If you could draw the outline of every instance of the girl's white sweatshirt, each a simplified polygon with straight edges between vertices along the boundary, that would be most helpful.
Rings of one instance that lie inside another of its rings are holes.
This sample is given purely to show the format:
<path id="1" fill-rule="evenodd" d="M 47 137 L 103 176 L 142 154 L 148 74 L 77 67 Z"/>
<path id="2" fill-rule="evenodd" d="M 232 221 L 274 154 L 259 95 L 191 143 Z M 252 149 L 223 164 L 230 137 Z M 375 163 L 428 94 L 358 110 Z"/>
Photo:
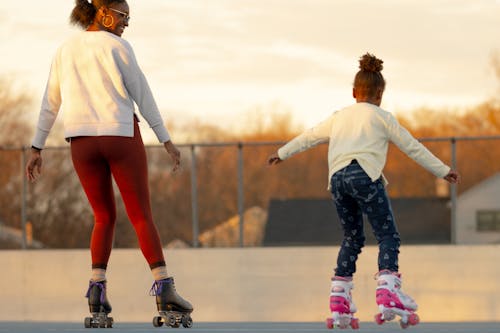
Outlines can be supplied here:
<path id="1" fill-rule="evenodd" d="M 446 165 L 417 140 L 403 127 L 399 123 L 392 114 L 372 104 L 366 103 L 357 103 L 335 112 L 327 119 L 293 139 L 278 150 L 278 156 L 283 160 L 320 143 L 329 142 L 328 157 L 329 174 L 328 179 L 328 186 L 330 190 L 330 180 L 333 174 L 350 164 L 352 160 L 357 160 L 360 165 L 373 182 L 382 176 L 386 185 L 387 182 L 383 176 L 382 171 L 385 166 L 389 142 L 393 143 L 402 151 L 419 164 L 437 177 L 442 178 L 450 171 L 450 167 Z"/>

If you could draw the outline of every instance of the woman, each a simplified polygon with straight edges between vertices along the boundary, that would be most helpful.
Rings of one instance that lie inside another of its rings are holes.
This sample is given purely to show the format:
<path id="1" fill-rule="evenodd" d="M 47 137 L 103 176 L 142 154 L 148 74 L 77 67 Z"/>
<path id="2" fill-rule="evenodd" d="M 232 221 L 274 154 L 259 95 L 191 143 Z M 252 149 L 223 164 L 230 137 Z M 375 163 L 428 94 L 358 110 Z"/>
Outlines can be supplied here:
<path id="1" fill-rule="evenodd" d="M 380 108 L 382 98 L 385 87 L 385 80 L 381 73 L 383 61 L 368 53 L 360 58 L 360 69 L 355 77 L 353 91 L 356 103 L 333 113 L 329 118 L 293 139 L 268 158 L 268 164 L 273 165 L 279 163 L 295 154 L 323 142 L 329 142 L 328 156 L 329 168 L 329 189 L 332 194 L 344 233 L 344 239 L 341 245 L 331 288 L 330 305 L 332 316 L 328 321 L 328 327 L 338 326 L 342 328 L 349 326 L 357 328 L 359 324 L 352 314 L 357 311 L 351 296 L 353 274 L 356 270 L 356 261 L 364 245 L 365 240 L 362 215 L 366 214 L 371 225 L 379 247 L 376 300 L 380 310 L 376 318 L 378 323 L 394 319 L 395 315 L 401 316 L 401 325 L 418 324 L 418 316 L 414 313 L 418 306 L 410 297 L 401 291 L 401 277 L 398 271 L 398 258 L 400 243 L 400 237 L 395 222 L 389 199 L 385 190 L 386 181 L 382 174 L 382 170 L 385 164 L 389 141 L 393 143 L 410 157 L 436 176 L 444 179 L 451 183 L 457 183 L 460 175 L 444 164 L 420 143 L 388 112 Z"/>
<path id="2" fill-rule="evenodd" d="M 95 222 L 91 238 L 92 269 L 88 293 L 90 313 L 111 313 L 111 307 L 106 297 L 106 270 L 112 247 L 116 212 L 112 183 L 113 177 L 121 193 L 129 218 L 135 229 L 142 252 L 150 267 L 155 281 L 152 289 L 160 312 L 171 310 L 189 314 L 193 309 L 190 303 L 179 296 L 175 291 L 173 279 L 168 276 L 160 238 L 153 220 L 150 206 L 146 155 L 138 125 L 138 118 L 134 112 L 134 102 L 172 159 L 174 172 L 180 164 L 180 152 L 172 142 L 165 126 L 145 77 L 138 65 L 132 47 L 121 37 L 130 20 L 128 3 L 124 0 L 77 0 L 69 21 L 85 29 L 61 45 L 53 60 L 42 104 L 35 136 L 32 142 L 31 157 L 26 167 L 27 178 L 34 182 L 41 171 L 42 161 L 41 152 L 60 109 L 64 109 L 64 131 L 66 140 L 70 142 L 72 159 L 75 169 L 95 215 Z"/>

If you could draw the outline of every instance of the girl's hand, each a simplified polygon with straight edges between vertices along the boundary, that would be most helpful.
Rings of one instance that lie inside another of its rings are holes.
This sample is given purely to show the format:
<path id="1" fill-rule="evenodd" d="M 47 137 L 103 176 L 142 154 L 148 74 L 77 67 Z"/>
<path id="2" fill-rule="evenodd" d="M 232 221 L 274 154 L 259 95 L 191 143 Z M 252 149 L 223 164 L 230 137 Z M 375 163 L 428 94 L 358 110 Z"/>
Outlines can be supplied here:
<path id="1" fill-rule="evenodd" d="M 458 172 L 453 170 L 450 170 L 447 175 L 443 177 L 444 179 L 450 183 L 455 184 L 461 183 L 460 182 L 460 176 Z"/>
<path id="2" fill-rule="evenodd" d="M 174 164 L 172 171 L 174 172 L 179 169 L 180 163 L 180 152 L 170 140 L 166 142 L 165 141 L 164 146 L 166 150 L 170 156 Z"/>
<path id="3" fill-rule="evenodd" d="M 282 162 L 283 160 L 280 159 L 277 153 L 278 152 L 275 152 L 268 157 L 267 164 L 270 166 L 277 164 Z"/>
<path id="4" fill-rule="evenodd" d="M 39 175 L 41 174 L 42 162 L 41 152 L 33 149 L 31 149 L 31 156 L 29 161 L 28 161 L 25 169 L 26 175 L 29 181 L 34 182 L 35 182 Z"/>

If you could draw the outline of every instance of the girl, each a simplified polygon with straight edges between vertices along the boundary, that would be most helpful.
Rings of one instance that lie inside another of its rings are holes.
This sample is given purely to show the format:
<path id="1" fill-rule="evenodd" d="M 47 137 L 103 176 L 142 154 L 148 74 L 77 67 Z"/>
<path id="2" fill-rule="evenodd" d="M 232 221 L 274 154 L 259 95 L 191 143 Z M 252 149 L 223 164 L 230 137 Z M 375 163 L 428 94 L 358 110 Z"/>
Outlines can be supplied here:
<path id="1" fill-rule="evenodd" d="M 378 243 L 379 247 L 376 301 L 381 313 L 376 317 L 378 323 L 394 319 L 395 315 L 400 315 L 402 327 L 418 323 L 418 316 L 414 313 L 418 306 L 412 299 L 401 291 L 401 277 L 398 271 L 398 259 L 400 239 L 385 187 L 387 183 L 382 173 L 385 164 L 389 142 L 393 143 L 410 157 L 437 177 L 443 178 L 451 183 L 459 183 L 459 174 L 451 169 L 436 157 L 401 126 L 392 114 L 380 108 L 382 97 L 385 87 L 385 79 L 381 73 L 383 61 L 368 53 L 360 57 L 359 70 L 354 79 L 353 96 L 356 100 L 355 104 L 335 112 L 327 119 L 293 139 L 268 158 L 268 165 L 275 165 L 294 155 L 320 143 L 329 142 L 328 154 L 329 176 L 328 188 L 332 194 L 344 234 L 331 287 L 330 306 L 332 316 L 327 323 L 329 327 L 338 326 L 344 328 L 350 325 L 354 328 L 358 328 L 358 321 L 352 316 L 356 309 L 351 297 L 352 279 L 356 269 L 356 261 L 364 245 L 365 240 L 362 215 L 366 214 Z"/>

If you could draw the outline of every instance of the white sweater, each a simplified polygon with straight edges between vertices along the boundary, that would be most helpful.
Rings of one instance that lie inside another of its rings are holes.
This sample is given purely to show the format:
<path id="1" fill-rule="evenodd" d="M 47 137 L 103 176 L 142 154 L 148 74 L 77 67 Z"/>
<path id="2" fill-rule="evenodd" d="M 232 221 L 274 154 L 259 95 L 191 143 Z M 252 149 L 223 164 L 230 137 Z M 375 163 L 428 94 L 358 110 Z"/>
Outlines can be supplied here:
<path id="1" fill-rule="evenodd" d="M 40 112 L 35 136 L 32 142 L 33 147 L 43 148 L 60 108 L 63 113 L 65 138 L 80 136 L 118 136 L 133 137 L 134 100 L 140 112 L 154 132 L 160 142 L 167 142 L 170 138 L 145 77 L 138 65 L 132 48 L 126 40 L 105 31 L 84 31 L 74 36 L 61 45 L 53 60 Z"/>
<path id="2" fill-rule="evenodd" d="M 333 174 L 350 164 L 355 158 L 373 182 L 382 176 L 386 185 L 387 182 L 383 176 L 382 171 L 385 166 L 389 142 L 393 142 L 399 149 L 437 177 L 442 178 L 450 171 L 450 167 L 446 165 L 410 134 L 405 128 L 401 126 L 392 114 L 372 104 L 366 103 L 358 103 L 335 112 L 327 119 L 293 139 L 278 150 L 278 156 L 284 160 L 315 145 L 329 141 L 328 158 L 329 171 L 328 180 L 328 189 L 330 189 L 330 180 Z"/>

